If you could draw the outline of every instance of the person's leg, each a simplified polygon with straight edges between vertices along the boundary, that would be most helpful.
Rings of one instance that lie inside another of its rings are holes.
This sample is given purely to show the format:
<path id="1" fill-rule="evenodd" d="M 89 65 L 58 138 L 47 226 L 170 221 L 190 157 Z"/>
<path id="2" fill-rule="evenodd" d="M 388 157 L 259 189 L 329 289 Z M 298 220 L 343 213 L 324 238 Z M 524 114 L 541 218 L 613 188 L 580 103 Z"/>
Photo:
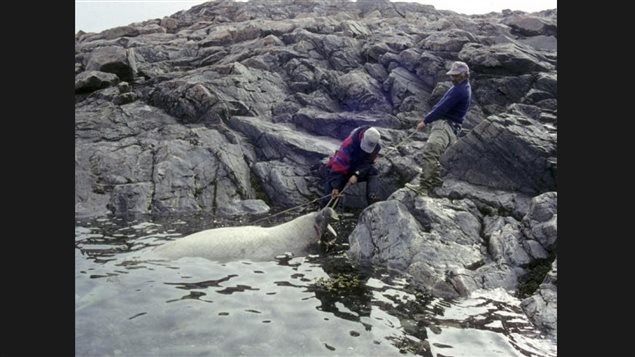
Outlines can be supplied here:
<path id="1" fill-rule="evenodd" d="M 367 201 L 369 205 L 379 201 L 380 200 L 379 191 L 379 184 L 378 175 L 369 175 L 366 181 L 366 195 Z"/>
<path id="2" fill-rule="evenodd" d="M 450 125 L 445 120 L 439 120 L 432 124 L 430 135 L 423 149 L 423 155 L 422 172 L 420 178 L 420 188 L 426 190 L 430 190 L 441 185 L 442 181 L 440 175 L 440 158 L 451 143 L 457 141 Z"/>
<path id="3" fill-rule="evenodd" d="M 332 191 L 332 185 L 331 187 L 332 179 L 332 175 L 331 170 L 330 161 L 326 163 L 320 163 L 318 169 L 318 173 L 319 177 L 323 180 L 323 195 L 320 199 L 319 205 L 321 209 L 325 207 L 330 199 L 330 194 Z"/>
<path id="4" fill-rule="evenodd" d="M 330 195 L 332 191 L 332 185 L 331 187 L 332 180 L 330 180 L 330 174 L 327 176 L 324 181 L 324 185 L 323 196 L 320 200 L 320 208 L 324 208 L 330 200 Z"/>
<path id="5" fill-rule="evenodd" d="M 379 171 L 373 166 L 368 172 L 367 176 L 358 178 L 358 182 L 366 182 L 366 198 L 369 205 L 380 200 L 379 197 L 379 181 L 378 177 Z"/>

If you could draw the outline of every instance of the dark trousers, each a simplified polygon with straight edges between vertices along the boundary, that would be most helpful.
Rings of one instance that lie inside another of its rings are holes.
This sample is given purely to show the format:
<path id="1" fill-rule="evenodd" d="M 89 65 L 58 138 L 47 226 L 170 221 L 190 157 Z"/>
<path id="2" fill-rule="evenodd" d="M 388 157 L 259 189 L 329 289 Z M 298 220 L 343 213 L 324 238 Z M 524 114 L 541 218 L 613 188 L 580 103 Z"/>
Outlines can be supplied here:
<path id="1" fill-rule="evenodd" d="M 320 201 L 320 208 L 325 207 L 331 199 L 330 195 L 333 189 L 337 188 L 341 193 L 352 174 L 346 175 L 335 173 L 329 171 L 324 182 L 324 193 L 322 198 Z M 368 172 L 369 173 L 358 178 L 358 182 L 366 182 L 366 198 L 369 205 L 379 200 L 379 189 L 378 172 L 376 168 L 372 167 Z"/>

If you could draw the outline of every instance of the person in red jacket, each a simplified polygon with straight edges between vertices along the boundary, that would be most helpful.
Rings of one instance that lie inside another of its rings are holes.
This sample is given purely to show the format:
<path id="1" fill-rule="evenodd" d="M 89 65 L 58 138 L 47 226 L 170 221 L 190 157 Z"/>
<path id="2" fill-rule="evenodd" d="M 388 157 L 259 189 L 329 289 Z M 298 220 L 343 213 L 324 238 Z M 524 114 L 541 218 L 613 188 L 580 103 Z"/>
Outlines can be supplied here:
<path id="1" fill-rule="evenodd" d="M 324 196 L 319 204 L 322 207 L 326 206 L 331 198 L 337 197 L 347 184 L 352 185 L 358 182 L 367 182 L 366 197 L 369 204 L 373 203 L 379 200 L 378 183 L 378 170 L 374 167 L 374 163 L 381 148 L 381 142 L 379 130 L 370 126 L 360 126 L 352 131 L 350 135 L 343 141 L 340 147 L 327 163 L 328 173 L 324 185 Z"/>

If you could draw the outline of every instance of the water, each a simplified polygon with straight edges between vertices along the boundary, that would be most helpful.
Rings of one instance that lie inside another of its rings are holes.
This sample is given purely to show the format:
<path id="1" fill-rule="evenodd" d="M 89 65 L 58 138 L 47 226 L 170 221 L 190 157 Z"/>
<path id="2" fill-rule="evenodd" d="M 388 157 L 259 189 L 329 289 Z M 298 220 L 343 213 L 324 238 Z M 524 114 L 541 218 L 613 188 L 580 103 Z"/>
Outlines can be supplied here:
<path id="1" fill-rule="evenodd" d="M 76 356 L 413 356 L 556 356 L 556 345 L 533 328 L 520 309 L 518 301 L 503 291 L 488 292 L 458 301 L 447 301 L 433 298 L 410 285 L 407 277 L 396 272 L 356 268 L 345 258 L 346 238 L 356 222 L 355 216 L 346 217 L 334 227 L 341 234 L 335 244 L 328 246 L 314 244 L 303 257 L 282 257 L 268 262 L 236 261 L 221 263 L 199 258 L 186 258 L 171 262 L 153 259 L 148 253 L 152 247 L 200 230 L 227 225 L 244 225 L 248 222 L 225 222 L 204 215 L 158 218 L 147 217 L 127 221 L 108 218 L 76 221 L 76 293 Z M 259 222 L 265 226 L 281 222 Z M 284 222 L 294 217 L 279 217 Z"/>

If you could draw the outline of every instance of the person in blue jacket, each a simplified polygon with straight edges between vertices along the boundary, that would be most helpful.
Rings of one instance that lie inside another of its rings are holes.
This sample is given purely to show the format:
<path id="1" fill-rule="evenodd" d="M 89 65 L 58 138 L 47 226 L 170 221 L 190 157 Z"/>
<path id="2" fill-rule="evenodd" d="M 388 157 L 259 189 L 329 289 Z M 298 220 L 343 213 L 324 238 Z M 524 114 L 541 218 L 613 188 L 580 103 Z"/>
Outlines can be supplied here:
<path id="1" fill-rule="evenodd" d="M 469 67 L 465 62 L 457 61 L 452 63 L 451 68 L 446 74 L 450 76 L 453 86 L 447 91 L 439 101 L 416 127 L 416 130 L 422 130 L 429 125 L 432 129 L 423 149 L 423 160 L 419 186 L 408 184 L 406 186 L 425 195 L 435 188 L 442 185 L 442 181 L 440 177 L 440 157 L 447 149 L 457 141 L 457 136 L 460 131 L 465 116 L 468 110 L 471 98 L 471 87 L 469 81 Z"/>
<path id="2" fill-rule="evenodd" d="M 375 128 L 370 126 L 360 126 L 352 131 L 349 135 L 342 143 L 339 148 L 329 160 L 327 164 L 328 172 L 324 184 L 324 195 L 321 200 L 320 205 L 322 207 L 326 206 L 329 202 L 331 198 L 337 197 L 347 184 L 353 185 L 359 182 L 366 182 L 366 197 L 369 205 L 379 200 L 378 185 L 378 170 L 374 167 L 374 163 L 381 148 L 380 132 Z"/>

